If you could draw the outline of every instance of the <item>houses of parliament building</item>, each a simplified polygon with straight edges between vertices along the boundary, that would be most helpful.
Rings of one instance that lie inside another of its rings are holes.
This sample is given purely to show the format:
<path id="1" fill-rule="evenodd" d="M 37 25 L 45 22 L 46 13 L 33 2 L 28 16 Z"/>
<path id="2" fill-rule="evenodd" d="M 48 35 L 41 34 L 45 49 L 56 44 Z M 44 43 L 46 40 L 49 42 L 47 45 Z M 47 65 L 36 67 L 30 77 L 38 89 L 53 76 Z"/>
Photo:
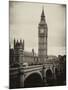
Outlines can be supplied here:
<path id="1" fill-rule="evenodd" d="M 33 48 L 31 52 L 26 52 L 24 49 L 25 45 L 25 41 L 23 40 L 24 41 L 20 40 L 20 41 L 14 39 L 14 48 L 10 48 L 10 67 L 23 65 L 23 63 L 28 63 L 28 65 L 38 64 L 42 64 L 48 62 L 50 59 L 50 62 L 52 57 L 52 62 L 54 59 L 54 61 L 58 58 L 55 56 L 48 56 L 47 53 L 47 46 L 48 32 L 48 27 L 46 21 L 44 11 L 44 7 L 42 10 L 40 22 L 38 26 L 38 56 L 35 52 Z"/>
<path id="2" fill-rule="evenodd" d="M 43 78 L 43 81 L 45 81 L 44 79 L 46 78 L 50 85 L 50 82 L 52 86 L 52 84 L 55 85 L 65 85 L 66 83 L 66 58 L 65 54 L 64 56 L 59 55 L 58 57 L 53 55 L 48 55 L 47 52 L 47 48 L 48 44 L 47 46 L 48 38 L 48 28 L 47 23 L 45 18 L 44 9 L 44 7 L 42 10 L 40 22 L 38 25 L 38 54 L 35 53 L 34 49 L 33 48 L 31 52 L 26 51 L 28 52 L 26 52 L 24 48 L 25 46 L 25 41 L 23 40 L 24 41 L 20 40 L 15 40 L 14 38 L 14 48 L 10 48 L 9 54 L 10 54 L 9 60 L 10 60 L 9 62 L 10 66 L 9 64 L 10 68 L 10 86 L 11 88 L 14 87 L 16 88 L 17 86 L 19 87 L 21 86 L 22 87 L 28 87 L 29 83 L 31 86 L 32 83 L 32 79 L 34 83 L 33 86 L 34 86 L 36 82 L 37 85 L 37 81 L 35 82 L 35 77 L 37 77 L 36 79 L 39 80 L 38 77 L 38 76 L 34 76 L 35 74 L 33 75 L 32 73 L 33 77 L 29 76 L 30 77 L 26 79 L 26 78 L 29 74 L 30 72 L 34 72 L 33 73 L 37 71 L 38 70 L 39 70 L 38 73 L 42 73 L 41 74 Z M 18 86 L 17 84 L 20 84 L 20 86 Z M 24 76 L 25 78 L 25 79 L 23 78 Z M 14 86 L 15 84 L 16 86 L 16 87 Z M 53 78 L 55 77 L 56 79 Z M 41 68 L 43 69 L 40 69 Z M 38 82 L 39 84 L 39 81 Z M 31 84 L 30 83 L 31 81 Z M 45 84 L 46 86 L 46 83 Z"/>

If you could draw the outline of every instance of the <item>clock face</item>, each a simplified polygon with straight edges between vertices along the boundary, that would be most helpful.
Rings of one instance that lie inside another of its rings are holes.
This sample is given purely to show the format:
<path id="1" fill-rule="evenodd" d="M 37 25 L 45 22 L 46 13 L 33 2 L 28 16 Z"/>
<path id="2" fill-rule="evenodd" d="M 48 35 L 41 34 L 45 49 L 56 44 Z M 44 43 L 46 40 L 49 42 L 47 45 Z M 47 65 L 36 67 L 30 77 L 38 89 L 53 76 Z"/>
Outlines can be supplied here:
<path id="1" fill-rule="evenodd" d="M 44 33 L 44 29 L 40 29 L 40 33 L 43 34 Z"/>

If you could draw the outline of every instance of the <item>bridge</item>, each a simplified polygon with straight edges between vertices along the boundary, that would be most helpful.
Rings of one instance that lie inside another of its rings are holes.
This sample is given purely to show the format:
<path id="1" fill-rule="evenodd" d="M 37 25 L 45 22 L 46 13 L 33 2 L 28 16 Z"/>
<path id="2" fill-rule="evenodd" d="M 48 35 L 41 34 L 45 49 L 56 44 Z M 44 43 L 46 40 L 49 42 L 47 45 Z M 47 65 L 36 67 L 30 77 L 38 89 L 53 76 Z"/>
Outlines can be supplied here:
<path id="1" fill-rule="evenodd" d="M 34 65 L 25 67 L 19 66 L 21 67 L 16 67 L 10 68 L 9 72 L 10 70 L 10 88 L 18 88 L 29 87 L 33 87 L 36 86 L 34 87 L 38 86 L 36 87 L 46 85 L 47 80 L 55 80 L 56 78 L 56 72 L 57 70 L 59 74 L 60 73 L 60 69 L 58 68 L 59 66 L 58 62 L 57 64 L 50 63 L 46 63 L 48 64 L 40 65 Z"/>
<path id="2" fill-rule="evenodd" d="M 24 41 L 23 39 L 23 43 L 21 39 L 20 41 L 14 39 L 14 46 L 13 50 L 11 47 L 10 50 L 10 66 L 9 70 L 10 74 L 9 72 L 10 77 L 9 75 L 10 83 L 10 88 L 16 88 L 31 87 L 36 87 L 52 85 L 52 83 L 54 87 L 55 82 L 54 84 L 55 79 L 56 81 L 57 79 L 56 83 L 60 84 L 57 82 L 58 81 L 60 81 L 64 83 L 65 79 L 65 74 L 64 73 L 66 72 L 65 61 L 64 64 L 62 64 L 63 60 L 61 57 L 61 61 L 60 63 L 58 58 L 55 59 L 51 57 L 50 60 L 47 53 L 47 51 L 48 47 L 47 49 L 48 43 L 47 45 L 48 37 L 48 27 L 45 16 L 44 11 L 44 7 L 42 10 L 40 22 L 38 25 L 38 55 L 35 54 L 37 53 L 35 53 L 33 48 L 31 53 L 29 52 L 25 52 L 24 47 L 25 46 Z M 27 62 L 29 66 L 24 67 L 23 64 L 25 63 L 23 62 Z M 60 78 L 61 76 L 61 79 L 58 79 L 56 78 Z M 14 65 L 18 65 L 19 66 L 14 66 Z M 64 77 L 64 78 L 62 81 L 63 76 Z M 63 75 L 62 74 L 61 72 L 63 72 Z M 37 65 L 34 65 L 35 64 Z"/>

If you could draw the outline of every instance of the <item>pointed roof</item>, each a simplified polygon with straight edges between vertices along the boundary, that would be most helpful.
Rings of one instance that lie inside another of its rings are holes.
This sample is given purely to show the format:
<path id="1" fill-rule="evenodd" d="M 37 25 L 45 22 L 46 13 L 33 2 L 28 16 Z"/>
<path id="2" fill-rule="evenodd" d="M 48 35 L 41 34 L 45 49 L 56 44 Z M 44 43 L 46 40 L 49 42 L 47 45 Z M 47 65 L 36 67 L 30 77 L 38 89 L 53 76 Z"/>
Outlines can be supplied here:
<path id="1" fill-rule="evenodd" d="M 41 17 L 45 17 L 44 10 L 44 5 L 42 8 L 42 12 Z"/>
<path id="2" fill-rule="evenodd" d="M 44 11 L 44 6 L 42 6 L 42 10 L 40 23 L 42 25 L 46 23 Z"/>

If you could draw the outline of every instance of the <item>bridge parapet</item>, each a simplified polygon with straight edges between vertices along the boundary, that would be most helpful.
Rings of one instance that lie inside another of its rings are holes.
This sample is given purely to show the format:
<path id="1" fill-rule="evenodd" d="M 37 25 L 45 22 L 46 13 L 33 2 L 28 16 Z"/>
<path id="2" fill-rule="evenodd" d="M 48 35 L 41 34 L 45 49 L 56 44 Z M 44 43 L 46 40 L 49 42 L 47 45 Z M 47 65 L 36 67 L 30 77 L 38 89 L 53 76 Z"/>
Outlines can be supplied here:
<path id="1" fill-rule="evenodd" d="M 43 81 L 46 81 L 46 72 L 49 70 L 51 70 L 53 78 L 55 77 L 55 71 L 56 65 L 52 64 L 49 63 L 48 65 L 47 63 L 43 65 L 35 65 L 23 67 L 24 66 L 18 67 L 16 67 L 10 68 L 10 77 L 11 81 L 14 81 L 12 83 L 16 81 L 14 80 L 19 80 L 16 82 L 20 83 L 19 87 L 24 87 L 24 81 L 31 75 L 36 74 L 40 76 Z M 58 64 L 57 63 L 57 65 L 58 65 Z"/>
<path id="2" fill-rule="evenodd" d="M 31 66 L 25 67 L 20 67 L 14 68 L 16 67 L 10 68 L 9 72 L 10 70 L 10 75 L 13 75 L 21 73 L 19 72 L 24 73 L 32 71 L 43 69 L 41 68 L 44 66 L 40 65 L 35 65 Z"/>

